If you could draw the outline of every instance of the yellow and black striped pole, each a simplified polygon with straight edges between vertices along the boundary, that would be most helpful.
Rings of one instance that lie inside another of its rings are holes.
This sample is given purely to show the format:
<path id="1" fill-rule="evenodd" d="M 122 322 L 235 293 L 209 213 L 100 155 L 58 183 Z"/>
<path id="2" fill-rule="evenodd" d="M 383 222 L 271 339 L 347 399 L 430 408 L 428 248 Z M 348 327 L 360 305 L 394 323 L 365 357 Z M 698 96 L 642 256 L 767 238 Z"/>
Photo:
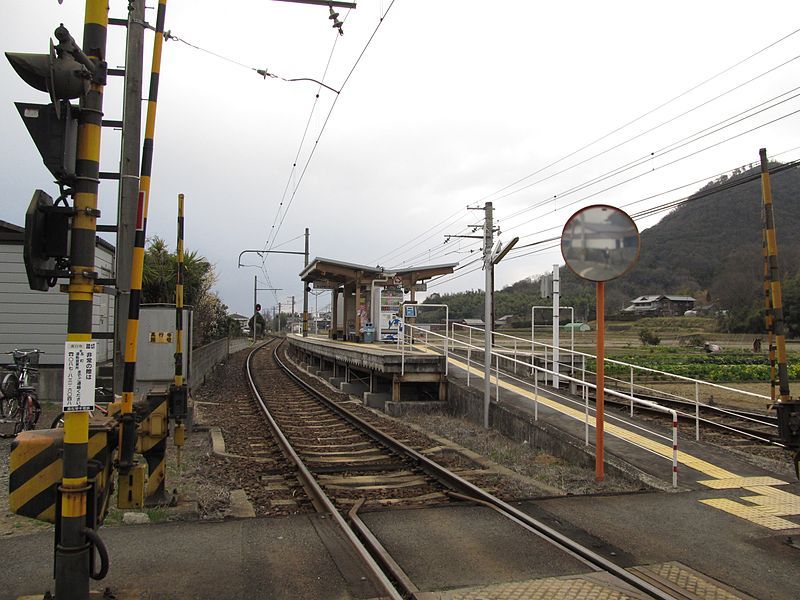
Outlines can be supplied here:
<path id="1" fill-rule="evenodd" d="M 138 332 L 147 219 L 151 178 L 157 101 L 166 7 L 166 0 L 159 0 L 153 51 L 148 103 L 142 156 L 137 218 L 131 274 L 130 297 L 124 359 L 122 407 L 119 468 L 121 474 L 126 475 L 135 463 L 133 457 L 136 440 L 136 428 L 133 411 Z"/>
<path id="2" fill-rule="evenodd" d="M 777 357 L 777 368 L 780 398 L 779 402 L 788 402 L 790 398 L 785 340 L 784 321 L 781 290 L 780 273 L 777 260 L 777 242 L 774 219 L 771 187 L 766 149 L 762 148 L 760 152 L 762 192 L 769 272 L 771 300 Z"/>
<path id="3" fill-rule="evenodd" d="M 776 397 L 777 377 L 775 344 L 774 341 L 774 323 L 771 296 L 769 255 L 767 245 L 767 236 L 765 212 L 766 211 L 762 210 L 762 226 L 763 230 L 762 243 L 762 250 L 764 265 L 763 290 L 765 317 L 765 324 L 767 332 L 768 353 L 770 368 L 770 394 L 771 400 L 774 404 Z"/>
<path id="4" fill-rule="evenodd" d="M 176 406 L 176 401 L 172 403 L 173 415 L 175 419 L 174 442 L 177 449 L 177 462 L 180 466 L 181 458 L 181 451 L 185 437 L 185 427 L 183 423 L 186 404 L 186 393 L 183 370 L 183 318 L 184 296 L 184 195 L 179 193 L 178 198 L 177 243 L 176 309 L 176 341 L 174 381 L 174 394 L 178 394 L 183 401 L 180 407 Z"/>
<path id="5" fill-rule="evenodd" d="M 108 0 L 86 0 L 83 51 L 98 68 L 80 108 L 76 159 L 76 178 L 70 252 L 70 281 L 68 287 L 68 309 L 67 342 L 92 342 L 92 318 L 95 266 L 96 221 L 98 213 L 99 166 L 105 68 L 99 68 L 105 59 L 108 19 Z M 86 532 L 87 495 L 89 488 L 87 469 L 89 426 L 89 414 L 86 409 L 77 412 L 65 411 L 64 426 L 63 467 L 55 558 L 55 592 L 58 599 L 82 600 L 89 598 L 90 560 L 90 547 Z"/>

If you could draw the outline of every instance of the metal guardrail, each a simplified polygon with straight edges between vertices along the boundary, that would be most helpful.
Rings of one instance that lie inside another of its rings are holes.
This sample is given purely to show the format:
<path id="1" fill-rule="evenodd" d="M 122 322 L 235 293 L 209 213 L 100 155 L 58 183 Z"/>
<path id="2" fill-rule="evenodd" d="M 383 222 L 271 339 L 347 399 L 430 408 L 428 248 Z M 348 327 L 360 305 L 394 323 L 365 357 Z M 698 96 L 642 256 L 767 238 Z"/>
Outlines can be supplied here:
<path id="1" fill-rule="evenodd" d="M 605 358 L 603 362 L 619 365 L 629 369 L 630 377 L 628 381 L 606 376 L 606 381 L 612 381 L 617 383 L 619 387 L 628 387 L 629 391 L 628 397 L 634 397 L 636 388 L 650 392 L 656 392 L 664 396 L 695 403 L 695 439 L 699 441 L 700 407 L 708 405 L 700 401 L 700 392 L 701 386 L 733 393 L 770 402 L 770 397 L 765 395 L 672 373 L 665 371 L 637 365 L 613 359 Z M 690 398 L 669 392 L 648 387 L 640 383 L 635 383 L 634 372 L 646 373 L 671 378 L 679 382 L 694 384 L 694 398 Z M 494 336 L 514 341 L 514 365 L 518 364 L 517 355 L 522 352 L 519 348 L 518 342 L 522 342 L 522 348 L 531 348 L 530 357 L 530 363 L 524 364 L 527 368 L 532 369 L 537 349 L 541 349 L 544 362 L 547 362 L 548 350 L 551 356 L 553 345 L 540 342 L 531 343 L 528 339 L 495 332 Z M 576 357 L 580 357 L 583 366 L 587 359 L 596 360 L 596 355 L 565 348 L 559 348 L 560 352 L 570 354 Z M 478 331 L 483 336 L 483 329 L 456 323 L 452 323 L 452 340 L 457 340 L 456 332 L 457 328 L 467 330 L 471 344 L 472 330 Z M 766 424 L 757 419 L 744 416 L 743 420 L 748 420 L 761 424 Z M 570 368 L 573 377 L 576 369 L 572 360 Z M 635 402 L 630 401 L 630 408 L 632 417 Z"/>
<path id="2" fill-rule="evenodd" d="M 542 374 L 560 378 L 575 384 L 581 388 L 584 401 L 586 430 L 585 443 L 589 444 L 588 430 L 589 426 L 589 415 L 588 401 L 590 388 L 596 390 L 595 384 L 585 380 L 585 371 L 582 378 L 559 373 L 545 367 L 541 367 L 492 351 L 491 356 L 495 357 L 495 389 L 496 401 L 500 403 L 500 383 L 502 378 L 513 380 L 524 385 L 531 383 L 500 371 L 499 364 L 500 359 L 517 363 L 531 370 L 534 376 L 534 419 L 538 420 L 539 375 Z M 643 399 L 611 389 L 606 389 L 604 393 L 668 414 L 672 417 L 671 433 L 672 451 L 672 486 L 677 488 L 678 462 L 678 426 L 677 411 Z M 442 340 L 445 351 L 449 353 L 449 349 L 452 343 L 454 348 L 460 345 L 465 346 L 468 352 L 467 363 L 467 375 L 469 384 L 471 353 L 472 349 L 484 351 L 481 347 L 468 343 L 412 325 L 405 324 L 403 329 L 408 329 L 412 332 L 418 329 L 417 343 L 422 343 L 429 348 L 437 348 L 429 343 L 428 334 Z M 576 402 L 565 396 L 558 396 L 569 402 Z M 413 347 L 414 336 L 410 335 L 410 346 Z M 449 362 L 449 355 L 445 356 L 446 363 Z M 403 353 L 406 348 L 403 343 Z"/>

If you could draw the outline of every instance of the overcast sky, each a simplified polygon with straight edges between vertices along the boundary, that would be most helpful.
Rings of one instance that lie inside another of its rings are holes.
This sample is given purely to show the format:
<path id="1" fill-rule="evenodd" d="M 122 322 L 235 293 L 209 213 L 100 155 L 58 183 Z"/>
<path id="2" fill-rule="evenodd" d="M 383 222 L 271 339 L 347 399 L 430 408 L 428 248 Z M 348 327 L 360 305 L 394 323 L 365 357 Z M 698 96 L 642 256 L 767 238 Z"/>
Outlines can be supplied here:
<path id="1" fill-rule="evenodd" d="M 467 210 L 493 200 L 503 242 L 520 235 L 519 247 L 557 236 L 569 216 L 582 205 L 606 202 L 634 213 L 687 195 L 718 174 L 757 161 L 760 146 L 781 162 L 800 158 L 800 102 L 800 32 L 796 0 L 757 5 L 742 1 L 608 2 L 550 2 L 442 0 L 360 0 L 356 10 L 340 9 L 345 35 L 332 30 L 327 7 L 263 0 L 168 0 L 166 26 L 176 37 L 245 65 L 238 65 L 174 40 L 165 43 L 159 93 L 148 236 L 160 235 L 174 248 L 177 193 L 186 194 L 186 245 L 214 262 L 219 279 L 217 290 L 232 312 L 250 312 L 255 274 L 261 286 L 283 289 L 258 295 L 266 308 L 295 295 L 301 311 L 300 256 L 272 255 L 262 268 L 237 268 L 238 253 L 248 248 L 302 251 L 304 227 L 311 230 L 311 255 L 386 267 L 474 261 L 481 244 L 467 239 L 444 242 L 446 234 L 473 234 L 467 226 L 482 223 L 483 211 Z M 44 94 L 27 87 L 5 61 L 0 67 L 0 173 L 3 183 L 0 219 L 21 225 L 34 188 L 57 192 L 13 105 L 13 101 L 47 102 Z M 60 21 L 81 41 L 84 1 L 5 0 L 0 32 L 4 51 L 43 52 Z M 548 270 L 562 258 L 552 242 L 514 251 L 496 268 L 497 288 Z M 483 288 L 483 274 L 476 263 L 429 285 L 429 293 Z M 336 94 L 315 84 L 259 77 L 256 67 L 285 78 L 315 78 L 339 90 L 385 14 L 384 19 L 331 110 Z M 119 132 L 103 130 L 101 171 L 118 171 Z M 105 118 L 121 119 L 121 78 L 112 78 L 105 97 Z M 102 224 L 115 222 L 116 184 L 101 183 Z M 124 61 L 124 30 L 116 26 L 109 34 L 108 61 L 113 68 Z M 125 17 L 127 1 L 110 0 L 111 17 Z M 637 222 L 642 230 L 664 214 Z M 150 51 L 146 53 L 145 83 L 149 80 Z M 246 256 L 248 264 L 261 264 L 255 255 Z"/>

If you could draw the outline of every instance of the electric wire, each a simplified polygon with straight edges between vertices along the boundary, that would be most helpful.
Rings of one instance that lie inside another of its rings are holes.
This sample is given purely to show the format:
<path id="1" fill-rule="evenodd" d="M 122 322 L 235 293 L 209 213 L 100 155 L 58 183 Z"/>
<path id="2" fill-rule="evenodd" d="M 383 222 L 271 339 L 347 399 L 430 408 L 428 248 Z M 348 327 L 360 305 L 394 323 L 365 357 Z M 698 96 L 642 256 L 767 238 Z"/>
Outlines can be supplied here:
<path id="1" fill-rule="evenodd" d="M 280 220 L 275 235 L 279 232 L 281 227 L 301 185 L 313 157 L 339 99 L 346 86 L 376 35 L 391 9 L 394 5 L 396 0 L 392 0 L 388 7 L 381 18 L 352 67 L 339 88 L 339 93 L 335 97 L 307 159 L 292 193 L 287 206 Z"/>
<path id="2" fill-rule="evenodd" d="M 797 29 L 698 84 L 623 125 L 546 166 L 482 198 L 479 202 L 490 198 L 553 166 L 612 135 L 664 107 L 746 62 L 799 32 Z M 573 165 L 502 196 L 498 200 L 512 195 L 586 163 L 664 126 L 765 76 L 797 60 L 800 54 L 747 80 L 649 129 Z M 435 229 L 440 225 L 435 225 L 413 239 L 421 238 L 427 231 Z M 412 240 L 399 247 L 394 253 L 413 242 Z M 519 211 L 534 210 L 538 205 Z M 541 202 L 550 202 L 551 198 Z M 428 240 L 431 236 L 421 241 Z"/>
<path id="3" fill-rule="evenodd" d="M 744 176 L 737 175 L 731 181 L 725 182 L 709 190 L 696 192 L 688 196 L 645 209 L 630 216 L 635 222 L 662 212 L 674 209 L 689 203 L 703 199 L 758 180 L 762 177 L 759 172 Z M 515 247 L 505 259 L 506 262 L 540 253 L 560 247 L 560 235 L 558 235 Z M 444 275 L 434 277 L 428 284 L 428 288 L 437 287 L 468 274 L 475 272 L 482 267 L 478 267 L 458 276 Z M 707 181 L 707 177 L 646 198 L 638 200 L 622 205 L 623 208 L 676 190 Z M 770 175 L 775 175 L 787 170 L 800 166 L 800 158 L 792 161 L 770 168 Z M 520 251 L 528 248 L 540 246 L 555 241 L 556 243 L 527 252 L 520 253 Z M 773 159 L 781 155 L 800 149 L 800 146 L 772 155 Z M 736 169 L 730 169 L 718 174 L 717 177 L 736 171 Z M 538 232 L 540 233 L 562 227 L 557 225 Z"/>
<path id="4" fill-rule="evenodd" d="M 556 195 L 560 199 L 649 162 L 650 156 L 654 155 L 659 157 L 734 125 L 799 96 L 799 94 L 783 100 L 767 108 L 764 108 L 747 116 L 712 130 L 719 125 L 756 109 L 785 95 L 793 92 L 800 88 L 794 88 L 724 120 L 651 153 L 583 183 L 579 184 Z M 655 167 L 576 200 L 560 206 L 557 210 L 562 210 L 640 178 L 653 172 L 664 168 L 730 141 L 793 115 L 800 111 L 796 110 L 782 116 L 688 154 L 677 159 Z M 548 204 L 553 199 L 549 197 L 511 215 L 507 220 Z M 512 231 L 539 219 L 538 215 L 523 222 L 507 227 L 505 231 Z M 428 249 L 422 255 L 432 250 Z"/>
<path id="5" fill-rule="evenodd" d="M 500 189 L 493 193 L 481 198 L 478 202 L 486 200 L 530 178 L 596 144 L 648 116 L 669 105 L 699 88 L 716 79 L 796 34 L 800 32 L 800 28 L 798 28 L 761 49 L 712 76 L 639 116 L 562 157 Z"/>

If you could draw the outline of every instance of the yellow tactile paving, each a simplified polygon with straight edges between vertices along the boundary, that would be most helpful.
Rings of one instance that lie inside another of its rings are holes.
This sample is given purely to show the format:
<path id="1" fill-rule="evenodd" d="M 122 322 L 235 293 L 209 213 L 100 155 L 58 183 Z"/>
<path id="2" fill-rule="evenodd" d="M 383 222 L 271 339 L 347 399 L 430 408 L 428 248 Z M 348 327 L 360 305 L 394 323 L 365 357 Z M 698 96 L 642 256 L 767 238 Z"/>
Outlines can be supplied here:
<path id="1" fill-rule="evenodd" d="M 606 433 L 625 440 L 670 460 L 672 459 L 672 445 L 653 440 L 619 426 L 606 422 L 605 427 Z M 717 479 L 734 479 L 737 475 L 710 463 L 679 450 L 678 455 L 678 462 Z M 538 400 L 539 404 L 556 410 L 581 422 L 585 421 L 585 413 L 539 395 Z M 534 401 L 535 394 L 521 387 L 502 381 L 500 383 L 501 388 L 513 392 Z M 466 370 L 467 365 L 451 358 L 451 363 Z M 470 366 L 471 372 L 478 376 L 483 376 L 481 371 Z M 492 376 L 491 381 L 492 385 L 496 385 L 496 378 Z M 590 418 L 589 424 L 594 428 L 594 420 Z"/>
<path id="2" fill-rule="evenodd" d="M 719 498 L 720 499 L 712 499 L 700 500 L 700 502 L 731 514 L 772 530 L 777 530 L 792 529 L 800 527 L 799 524 L 769 514 L 758 506 L 748 506 L 732 500 Z"/>
<path id="3" fill-rule="evenodd" d="M 714 489 L 730 489 L 745 488 L 755 486 L 764 486 L 787 485 L 786 482 L 770 477 L 737 477 L 733 478 L 706 480 L 698 481 L 702 484 Z"/>
<path id="4" fill-rule="evenodd" d="M 619 589 L 610 588 L 592 580 L 580 578 L 546 578 L 544 579 L 523 581 L 470 588 L 439 593 L 438 597 L 442 600 L 627 600 L 641 597 L 628 594 Z"/>
<path id="5" fill-rule="evenodd" d="M 775 530 L 798 528 L 799 524 L 780 518 L 780 516 L 791 516 L 800 514 L 800 496 L 769 487 L 788 484 L 784 481 L 769 477 L 743 477 L 703 460 L 679 450 L 678 455 L 678 463 L 700 472 L 713 479 L 699 481 L 711 489 L 746 489 L 759 495 L 742 498 L 755 504 L 750 506 L 728 499 L 716 499 L 700 500 L 704 504 L 713 507 L 767 528 Z M 606 422 L 604 432 L 672 460 L 672 444 L 656 441 L 613 424 Z M 542 396 L 516 385 L 500 380 L 501 388 L 538 402 L 578 421 L 585 422 L 585 413 Z M 483 377 L 483 371 L 470 366 L 458 360 L 450 358 L 450 363 L 479 377 Z M 490 376 L 491 385 L 497 385 L 496 377 Z M 594 428 L 594 419 L 590 419 L 589 424 Z"/>
<path id="6" fill-rule="evenodd" d="M 754 496 L 743 496 L 742 499 L 757 505 L 760 510 L 771 515 L 778 516 L 791 516 L 800 515 L 800 496 L 771 487 L 745 487 L 746 490 L 758 494 Z"/>
<path id="7" fill-rule="evenodd" d="M 651 573 L 661 579 L 669 582 L 678 588 L 704 600 L 740 600 L 744 597 L 749 598 L 722 587 L 716 582 L 705 577 L 677 562 L 673 562 L 651 565 L 635 569 L 635 571 Z"/>

